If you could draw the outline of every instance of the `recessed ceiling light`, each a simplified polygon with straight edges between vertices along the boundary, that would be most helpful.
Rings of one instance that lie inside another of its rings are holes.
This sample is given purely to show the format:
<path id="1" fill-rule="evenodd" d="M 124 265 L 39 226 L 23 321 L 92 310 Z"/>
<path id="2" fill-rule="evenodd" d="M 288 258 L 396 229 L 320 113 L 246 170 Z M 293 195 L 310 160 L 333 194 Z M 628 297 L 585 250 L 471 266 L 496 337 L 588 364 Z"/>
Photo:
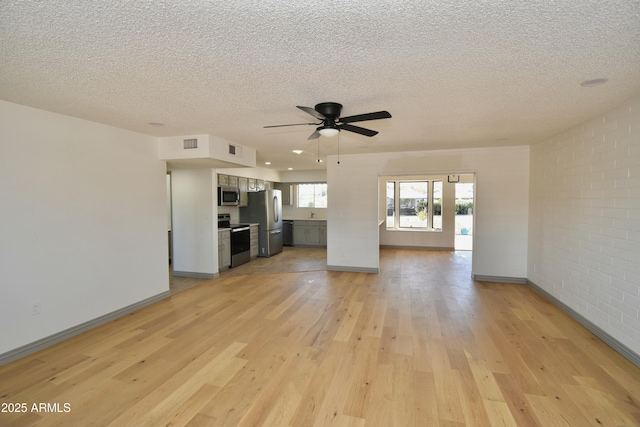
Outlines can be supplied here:
<path id="1" fill-rule="evenodd" d="M 268 161 L 263 164 L 267 165 L 271 165 L 271 162 L 268 162 Z"/>
<path id="2" fill-rule="evenodd" d="M 601 85 L 609 81 L 608 80 L 607 78 L 595 78 L 597 79 L 586 80 L 580 83 L 581 86 L 586 87 L 591 87 Z"/>
<path id="3" fill-rule="evenodd" d="M 150 122 L 147 124 L 151 126 L 155 126 L 159 127 L 164 126 L 164 124 L 159 122 Z"/>
<path id="4" fill-rule="evenodd" d="M 300 155 L 303 151 L 301 150 L 292 150 L 294 153 Z"/>
<path id="5" fill-rule="evenodd" d="M 289 167 L 288 170 L 293 170 L 293 168 Z"/>

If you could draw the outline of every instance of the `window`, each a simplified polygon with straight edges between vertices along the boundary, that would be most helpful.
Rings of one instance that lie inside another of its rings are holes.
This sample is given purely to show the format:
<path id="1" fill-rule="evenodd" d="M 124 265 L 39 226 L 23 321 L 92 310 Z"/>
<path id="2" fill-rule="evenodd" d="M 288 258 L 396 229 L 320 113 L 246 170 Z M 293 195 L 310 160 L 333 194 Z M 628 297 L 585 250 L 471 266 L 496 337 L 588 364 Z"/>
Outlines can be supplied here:
<path id="1" fill-rule="evenodd" d="M 429 181 L 416 181 L 402 182 L 399 182 L 399 200 L 400 204 L 399 215 L 399 228 L 427 228 L 427 223 L 428 193 Z"/>
<path id="2" fill-rule="evenodd" d="M 387 228 L 395 228 L 395 191 L 396 185 L 395 181 L 387 181 L 386 201 L 387 211 Z"/>
<path id="3" fill-rule="evenodd" d="M 395 180 L 386 182 L 387 229 L 428 229 L 442 231 L 442 214 L 441 210 L 442 200 L 442 181 L 418 180 Z"/>
<path id="4" fill-rule="evenodd" d="M 297 208 L 327 208 L 327 183 L 319 183 L 315 184 L 297 184 Z"/>

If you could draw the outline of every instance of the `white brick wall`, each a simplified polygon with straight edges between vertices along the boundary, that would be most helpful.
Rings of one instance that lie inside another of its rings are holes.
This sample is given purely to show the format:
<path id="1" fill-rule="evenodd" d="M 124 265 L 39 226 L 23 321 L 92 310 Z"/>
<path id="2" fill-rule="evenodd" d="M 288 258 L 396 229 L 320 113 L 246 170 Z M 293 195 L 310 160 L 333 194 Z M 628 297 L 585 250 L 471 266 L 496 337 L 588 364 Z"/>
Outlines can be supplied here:
<path id="1" fill-rule="evenodd" d="M 529 244 L 528 249 L 528 279 L 567 305 L 640 356 L 640 98 L 622 107 L 587 122 L 577 127 L 531 147 Z"/>

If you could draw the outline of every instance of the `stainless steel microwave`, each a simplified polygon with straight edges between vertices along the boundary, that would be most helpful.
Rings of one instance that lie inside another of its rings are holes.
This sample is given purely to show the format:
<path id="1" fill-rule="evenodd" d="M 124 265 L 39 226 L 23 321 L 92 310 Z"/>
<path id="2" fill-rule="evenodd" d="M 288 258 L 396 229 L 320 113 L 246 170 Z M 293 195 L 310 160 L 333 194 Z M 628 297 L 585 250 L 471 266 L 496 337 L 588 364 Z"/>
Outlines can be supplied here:
<path id="1" fill-rule="evenodd" d="M 239 202 L 239 192 L 238 188 L 232 187 L 218 187 L 218 206 L 237 206 Z"/>

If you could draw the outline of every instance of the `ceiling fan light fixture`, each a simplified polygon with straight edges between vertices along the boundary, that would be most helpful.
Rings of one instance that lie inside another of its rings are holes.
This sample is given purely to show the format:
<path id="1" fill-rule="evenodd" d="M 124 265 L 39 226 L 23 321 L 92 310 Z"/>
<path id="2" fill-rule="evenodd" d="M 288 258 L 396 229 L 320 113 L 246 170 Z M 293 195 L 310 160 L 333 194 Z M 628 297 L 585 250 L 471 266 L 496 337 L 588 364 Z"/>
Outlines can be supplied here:
<path id="1" fill-rule="evenodd" d="M 333 137 L 339 134 L 339 129 L 332 127 L 322 127 L 319 129 L 319 133 L 321 136 L 328 137 Z"/>

